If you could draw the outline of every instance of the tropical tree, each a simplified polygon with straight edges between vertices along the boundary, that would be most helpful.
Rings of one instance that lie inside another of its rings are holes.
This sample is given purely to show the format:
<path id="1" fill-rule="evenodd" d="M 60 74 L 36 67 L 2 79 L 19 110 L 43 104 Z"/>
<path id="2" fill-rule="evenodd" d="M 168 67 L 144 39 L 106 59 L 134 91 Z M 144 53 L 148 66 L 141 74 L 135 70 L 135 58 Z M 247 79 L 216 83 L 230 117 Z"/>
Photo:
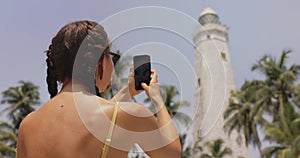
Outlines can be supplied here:
<path id="1" fill-rule="evenodd" d="M 266 139 L 279 145 L 269 147 L 265 148 L 262 156 L 269 155 L 272 153 L 277 156 L 284 157 L 296 157 L 300 154 L 297 150 L 297 145 L 298 147 L 300 137 L 299 122 L 299 103 L 294 98 L 298 99 L 300 90 L 299 85 L 295 87 L 295 83 L 299 77 L 300 71 L 300 65 L 292 65 L 288 67 L 286 65 L 288 56 L 291 51 L 283 51 L 278 61 L 270 56 L 264 56 L 257 64 L 253 65 L 252 70 L 257 70 L 261 72 L 266 76 L 266 80 L 264 81 L 268 88 L 265 90 L 269 91 L 269 101 L 268 108 L 269 115 L 273 116 L 272 122 L 262 117 L 261 120 L 265 128 Z"/>
<path id="2" fill-rule="evenodd" d="M 216 139 L 211 142 L 207 142 L 204 144 L 204 148 L 207 148 L 210 153 L 202 153 L 200 156 L 200 158 L 222 158 L 226 156 L 226 155 L 230 155 L 232 154 L 232 150 L 230 148 L 226 147 L 223 148 L 222 146 L 224 142 L 222 139 Z"/>
<path id="3" fill-rule="evenodd" d="M 2 97 L 1 104 L 7 104 L 7 106 L 3 111 L 3 112 L 7 112 L 8 118 L 12 120 L 13 127 L 14 129 L 14 133 L 17 134 L 18 129 L 21 122 L 24 118 L 27 115 L 36 109 L 33 107 L 40 104 L 40 99 L 38 89 L 39 88 L 32 83 L 31 82 L 19 81 L 20 86 L 11 87 L 3 92 L 2 93 Z"/>
<path id="4" fill-rule="evenodd" d="M 14 128 L 9 124 L 5 122 L 1 121 L 0 122 L 0 157 L 8 156 L 10 157 L 14 157 L 15 155 L 15 149 L 17 141 L 17 137 L 15 133 L 13 132 L 14 130 Z"/>
<path id="5" fill-rule="evenodd" d="M 256 113 L 253 112 L 256 111 L 253 107 L 254 105 L 251 90 L 250 93 L 247 85 L 249 84 L 245 83 L 243 87 L 242 85 L 241 91 L 232 92 L 232 98 L 230 98 L 228 107 L 225 111 L 224 114 L 224 118 L 227 119 L 226 123 L 224 124 L 224 128 L 226 132 L 230 135 L 235 128 L 239 134 L 239 138 L 243 134 L 245 138 L 246 144 L 247 147 L 250 144 L 257 146 L 260 151 L 261 149 L 261 142 L 258 134 L 257 127 L 258 122 L 257 121 L 257 115 L 258 117 L 260 112 Z"/>
<path id="6" fill-rule="evenodd" d="M 294 88 L 295 82 L 300 73 L 300 65 L 292 65 L 289 67 L 286 66 L 288 56 L 291 51 L 283 51 L 278 61 L 270 56 L 265 56 L 257 62 L 259 63 L 252 66 L 252 70 L 261 72 L 266 78 L 263 82 L 265 86 L 259 86 L 256 88 L 264 88 L 264 91 L 268 91 L 268 95 L 269 101 L 268 99 L 269 106 L 268 110 L 274 114 L 279 114 L 277 115 L 273 115 L 273 123 L 280 124 L 286 128 L 287 126 L 286 122 L 286 118 L 289 114 L 289 110 L 284 109 L 294 109 L 293 104 L 289 104 L 294 95 L 295 96 L 294 92 Z M 262 93 L 266 93 L 262 91 Z"/>
<path id="7" fill-rule="evenodd" d="M 299 76 L 300 70 L 300 65 L 295 65 L 287 66 L 287 58 L 291 51 L 283 51 L 279 59 L 278 60 L 267 55 L 261 58 L 257 63 L 252 66 L 252 70 L 260 72 L 265 78 L 262 80 L 258 80 L 246 81 L 243 85 L 240 91 L 233 92 L 229 107 L 224 113 L 224 117 L 228 119 L 224 127 L 229 133 L 235 128 L 239 132 L 243 131 L 247 144 L 252 143 L 261 149 L 260 140 L 257 134 L 257 127 L 262 126 L 265 132 L 265 140 L 271 142 L 275 142 L 278 146 L 271 146 L 260 151 L 262 156 L 268 157 L 272 155 L 278 156 L 283 154 L 286 155 L 289 153 L 295 156 L 297 147 L 294 146 L 298 144 L 299 129 L 298 127 L 299 109 L 299 93 L 300 89 L 296 82 Z"/>

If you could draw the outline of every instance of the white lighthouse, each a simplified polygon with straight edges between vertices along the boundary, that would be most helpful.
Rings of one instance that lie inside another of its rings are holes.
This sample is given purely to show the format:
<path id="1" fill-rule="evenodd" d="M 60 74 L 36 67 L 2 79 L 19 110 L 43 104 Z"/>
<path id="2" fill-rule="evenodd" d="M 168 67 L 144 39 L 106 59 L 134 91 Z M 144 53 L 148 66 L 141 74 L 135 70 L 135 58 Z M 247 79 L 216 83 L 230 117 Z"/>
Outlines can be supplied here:
<path id="1" fill-rule="evenodd" d="M 194 66 L 196 72 L 195 99 L 196 109 L 197 109 L 195 117 L 193 121 L 193 133 L 195 142 L 201 142 L 198 144 L 203 146 L 205 142 L 214 140 L 221 138 L 224 142 L 223 146 L 231 148 L 233 152 L 231 156 L 226 156 L 229 158 L 240 158 L 238 157 L 250 158 L 250 151 L 245 145 L 243 137 L 238 135 L 235 131 L 229 137 L 227 133 L 224 132 L 223 127 L 225 122 L 223 118 L 223 113 L 228 106 L 228 100 L 230 96 L 230 91 L 236 89 L 230 58 L 228 46 L 228 28 L 220 22 L 218 14 L 210 8 L 206 8 L 200 15 L 199 20 L 200 25 L 194 34 L 195 52 Z M 199 157 L 199 153 L 193 156 L 195 157 Z M 205 148 L 203 152 L 208 152 Z"/>

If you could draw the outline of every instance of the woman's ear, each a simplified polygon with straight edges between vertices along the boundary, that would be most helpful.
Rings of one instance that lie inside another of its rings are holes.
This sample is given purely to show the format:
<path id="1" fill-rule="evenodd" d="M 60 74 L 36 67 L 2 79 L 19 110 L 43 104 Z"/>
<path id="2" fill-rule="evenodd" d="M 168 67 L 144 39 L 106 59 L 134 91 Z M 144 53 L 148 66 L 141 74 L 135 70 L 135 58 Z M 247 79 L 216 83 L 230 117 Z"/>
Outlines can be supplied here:
<path id="1" fill-rule="evenodd" d="M 103 74 L 103 68 L 102 64 L 100 65 L 99 66 L 99 71 L 98 69 L 99 73 L 100 80 L 102 80 Z"/>

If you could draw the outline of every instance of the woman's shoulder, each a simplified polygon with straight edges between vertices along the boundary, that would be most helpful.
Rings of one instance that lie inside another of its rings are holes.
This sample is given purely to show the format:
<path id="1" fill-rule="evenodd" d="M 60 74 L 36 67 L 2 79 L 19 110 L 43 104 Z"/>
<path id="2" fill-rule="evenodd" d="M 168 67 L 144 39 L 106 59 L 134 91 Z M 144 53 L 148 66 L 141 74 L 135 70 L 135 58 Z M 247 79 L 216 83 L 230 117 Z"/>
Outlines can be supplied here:
<path id="1" fill-rule="evenodd" d="M 35 114 L 36 112 L 34 111 L 32 112 L 27 115 L 26 116 L 21 122 L 19 128 L 20 131 L 21 129 L 24 130 L 30 128 L 30 126 L 34 123 L 35 119 L 36 121 L 35 116 L 36 118 Z"/>
<path id="2" fill-rule="evenodd" d="M 131 102 L 118 102 L 120 109 L 120 111 L 126 113 L 126 114 L 138 117 L 149 117 L 153 116 L 153 114 L 145 105 L 137 103 Z"/>
<path id="3" fill-rule="evenodd" d="M 108 108 L 113 109 L 114 106 L 118 105 L 119 107 L 119 112 L 117 113 L 121 114 L 123 113 L 136 116 L 145 117 L 154 115 L 152 113 L 145 105 L 133 102 L 127 102 L 117 101 L 113 99 L 114 100 L 108 100 L 98 97 L 98 102 L 100 106 L 103 106 Z"/>
<path id="4" fill-rule="evenodd" d="M 156 129 L 157 129 L 157 124 L 152 112 L 145 106 L 141 104 L 129 102 L 121 102 L 119 103 L 120 109 L 119 113 L 120 117 L 119 122 L 124 125 L 127 130 L 139 132 L 143 132 L 150 131 Z"/>

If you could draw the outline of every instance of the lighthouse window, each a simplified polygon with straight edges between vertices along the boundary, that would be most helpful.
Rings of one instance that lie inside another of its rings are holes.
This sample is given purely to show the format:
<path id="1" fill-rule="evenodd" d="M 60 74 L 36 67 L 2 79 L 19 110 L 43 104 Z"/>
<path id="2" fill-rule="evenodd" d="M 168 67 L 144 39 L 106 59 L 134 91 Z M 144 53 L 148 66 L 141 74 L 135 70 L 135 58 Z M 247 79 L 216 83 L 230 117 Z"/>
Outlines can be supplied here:
<path id="1" fill-rule="evenodd" d="M 201 85 L 201 79 L 199 77 L 197 81 L 198 83 L 199 88 Z"/>
<path id="2" fill-rule="evenodd" d="M 227 61 L 226 57 L 226 53 L 225 52 L 221 52 L 222 59 L 225 61 Z"/>

